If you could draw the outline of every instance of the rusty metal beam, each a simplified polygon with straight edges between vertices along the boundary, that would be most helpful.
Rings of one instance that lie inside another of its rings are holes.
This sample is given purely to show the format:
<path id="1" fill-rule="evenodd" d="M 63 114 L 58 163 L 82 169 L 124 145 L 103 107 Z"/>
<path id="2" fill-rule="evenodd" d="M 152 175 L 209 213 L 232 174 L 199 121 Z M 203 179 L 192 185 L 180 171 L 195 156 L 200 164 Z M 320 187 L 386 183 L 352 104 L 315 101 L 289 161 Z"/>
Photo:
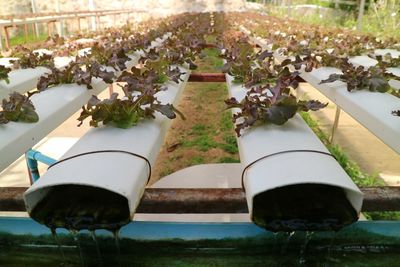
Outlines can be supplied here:
<path id="1" fill-rule="evenodd" d="M 27 189 L 26 187 L 0 187 L 0 211 L 25 211 L 25 207 L 22 196 L 23 194 Z"/>
<path id="2" fill-rule="evenodd" d="M 137 211 L 139 213 L 247 213 L 248 211 L 244 192 L 241 188 L 221 189 L 175 189 L 147 188 L 145 192 Z M 364 203 L 361 211 L 400 211 L 400 187 L 364 187 L 360 190 L 364 193 Z M 0 211 L 25 211 L 22 195 L 27 188 L 23 187 L 0 187 Z"/>
<path id="3" fill-rule="evenodd" d="M 137 211 L 139 213 L 232 213 L 247 213 L 248 211 L 247 204 L 245 200 L 245 194 L 241 188 L 219 189 L 152 189 L 148 188 L 145 192 Z"/>
<path id="4" fill-rule="evenodd" d="M 210 43 L 206 43 L 208 44 L 204 44 L 203 47 L 204 48 L 218 48 L 218 45 L 216 44 Z"/>
<path id="5" fill-rule="evenodd" d="M 385 186 L 383 187 L 364 187 L 360 188 L 364 195 L 364 201 L 362 211 L 400 211 L 400 187 L 391 186 Z"/>
<path id="6" fill-rule="evenodd" d="M 191 82 L 226 82 L 225 74 L 223 73 L 191 73 L 188 81 Z"/>

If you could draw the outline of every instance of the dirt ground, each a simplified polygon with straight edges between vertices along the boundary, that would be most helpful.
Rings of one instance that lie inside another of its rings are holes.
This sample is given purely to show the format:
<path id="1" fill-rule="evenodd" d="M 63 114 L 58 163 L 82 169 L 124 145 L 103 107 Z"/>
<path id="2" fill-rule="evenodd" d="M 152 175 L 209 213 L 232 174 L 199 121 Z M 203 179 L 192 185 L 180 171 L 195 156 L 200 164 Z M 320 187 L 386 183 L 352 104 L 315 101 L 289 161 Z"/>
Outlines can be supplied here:
<path id="1" fill-rule="evenodd" d="M 189 166 L 206 163 L 220 163 L 239 162 L 238 149 L 231 119 L 231 112 L 225 109 L 224 100 L 228 98 L 227 88 L 225 83 L 212 83 L 190 82 L 186 86 L 181 99 L 177 107 L 185 116 L 187 120 L 175 119 L 172 123 L 157 159 L 151 181 L 153 183 L 162 177 Z M 198 69 L 192 72 L 201 73 L 219 72 L 222 65 L 222 60 L 218 58 L 216 49 L 206 49 L 207 57 L 200 59 L 196 62 Z"/>

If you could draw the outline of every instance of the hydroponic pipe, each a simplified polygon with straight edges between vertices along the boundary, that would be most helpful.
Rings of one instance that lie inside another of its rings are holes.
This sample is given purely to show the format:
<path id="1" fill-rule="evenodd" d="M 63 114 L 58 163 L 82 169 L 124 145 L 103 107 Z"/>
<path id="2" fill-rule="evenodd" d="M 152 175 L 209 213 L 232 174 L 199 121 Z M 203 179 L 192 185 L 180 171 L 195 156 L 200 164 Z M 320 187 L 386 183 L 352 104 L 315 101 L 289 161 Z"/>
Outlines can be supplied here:
<path id="1" fill-rule="evenodd" d="M 356 221 L 362 205 L 363 199 L 362 193 L 318 138 L 302 119 L 299 115 L 295 116 L 282 126 L 267 124 L 245 130 L 238 140 L 240 158 L 243 165 L 243 187 L 245 191 L 249 210 L 252 219 L 256 224 L 273 231 L 314 230 L 337 230 L 345 225 Z M 232 83 L 234 77 L 227 75 L 229 95 L 236 98 L 240 102 L 246 94 L 246 89 L 240 85 Z"/>

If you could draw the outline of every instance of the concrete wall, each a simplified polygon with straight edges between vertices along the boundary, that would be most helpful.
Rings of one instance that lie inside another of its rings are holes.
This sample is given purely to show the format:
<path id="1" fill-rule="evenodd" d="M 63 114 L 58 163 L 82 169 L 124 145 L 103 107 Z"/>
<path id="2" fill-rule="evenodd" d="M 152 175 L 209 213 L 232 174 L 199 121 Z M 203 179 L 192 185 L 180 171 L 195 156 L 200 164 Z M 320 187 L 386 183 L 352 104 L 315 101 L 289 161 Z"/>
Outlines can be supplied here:
<path id="1" fill-rule="evenodd" d="M 0 15 L 5 15 L 16 14 L 27 13 L 31 12 L 31 4 L 30 0 L 0 0 Z"/>
<path id="2" fill-rule="evenodd" d="M 187 11 L 191 12 L 198 11 L 233 11 L 243 9 L 244 7 L 245 0 L 112 0 L 93 0 L 96 9 L 109 9 L 132 8 L 136 7 L 141 8 L 162 14 L 178 13 Z M 57 10 L 57 1 L 59 1 L 61 11 L 84 10 L 89 10 L 88 6 L 89 0 L 35 0 L 38 12 L 53 12 Z M 27 13 L 31 12 L 31 0 L 0 0 L 0 15 L 5 15 Z"/>

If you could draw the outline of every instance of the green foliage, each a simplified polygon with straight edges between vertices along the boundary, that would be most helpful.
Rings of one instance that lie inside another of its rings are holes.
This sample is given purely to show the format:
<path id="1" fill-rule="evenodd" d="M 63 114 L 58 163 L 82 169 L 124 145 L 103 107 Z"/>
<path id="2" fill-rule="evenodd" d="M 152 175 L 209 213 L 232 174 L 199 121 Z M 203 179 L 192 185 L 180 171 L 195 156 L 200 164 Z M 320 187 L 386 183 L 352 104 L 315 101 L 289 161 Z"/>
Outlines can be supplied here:
<path id="1" fill-rule="evenodd" d="M 233 119 L 236 123 L 235 131 L 238 137 L 241 136 L 241 131 L 258 123 L 269 123 L 278 125 L 282 125 L 295 115 L 297 112 L 310 110 L 315 111 L 325 107 L 327 105 L 315 100 L 303 101 L 305 100 L 298 100 L 291 92 L 291 88 L 295 90 L 298 86 L 297 77 L 299 73 L 290 73 L 286 67 L 274 85 L 267 84 L 266 86 L 253 87 L 252 89 L 248 90 L 244 99 L 239 102 L 234 98 L 224 100 L 228 108 L 240 108 L 240 112 L 234 114 Z"/>
<path id="2" fill-rule="evenodd" d="M 0 81 L 3 80 L 7 83 L 9 83 L 10 82 L 8 76 L 8 74 L 11 70 L 11 68 L 6 68 L 5 66 L 1 65 L 0 66 Z"/>
<path id="3" fill-rule="evenodd" d="M 301 116 L 313 131 L 319 138 L 324 144 L 353 181 L 359 186 L 373 186 L 384 185 L 383 180 L 379 179 L 377 175 L 371 175 L 364 173 L 358 165 L 358 164 L 351 160 L 349 158 L 343 150 L 337 145 L 333 145 L 329 143 L 329 139 L 327 135 L 320 129 L 318 123 L 310 117 L 309 113 L 301 112 Z"/>
<path id="4" fill-rule="evenodd" d="M 204 164 L 205 162 L 205 161 L 204 157 L 200 156 L 193 156 L 190 160 L 190 166 L 195 165 Z"/>
<path id="5" fill-rule="evenodd" d="M 372 220 L 400 220 L 400 212 L 398 211 L 393 211 L 391 212 L 367 212 L 363 213 L 366 217 L 367 219 Z"/>
<path id="6" fill-rule="evenodd" d="M 396 14 L 396 7 L 391 4 L 382 4 L 386 1 L 371 1 L 369 8 L 365 12 L 363 19 L 362 33 L 365 33 L 380 37 L 400 39 L 400 31 L 397 30 L 400 20 L 398 12 Z M 310 12 L 303 16 L 292 16 L 291 19 L 301 22 L 319 26 L 332 28 L 337 27 L 348 30 L 355 30 L 357 23 L 357 17 L 354 12 L 357 5 L 352 5 L 340 4 L 340 10 L 330 9 L 323 13 L 317 12 Z M 283 17 L 287 15 L 287 10 L 279 7 L 270 6 L 268 10 L 270 14 L 276 17 Z M 326 2 L 317 1 L 316 5 L 324 6 Z M 331 8 L 335 4 L 330 4 Z"/>
<path id="7" fill-rule="evenodd" d="M 137 124 L 141 119 L 154 118 L 154 113 L 157 111 L 171 119 L 177 118 L 175 113 L 181 114 L 170 104 L 161 104 L 154 95 L 156 91 L 155 89 L 154 94 L 143 93 L 137 96 L 133 96 L 130 94 L 126 94 L 124 99 L 119 99 L 117 93 L 113 93 L 110 99 L 100 100 L 95 96 L 90 99 L 86 107 L 82 107 L 82 111 L 78 120 L 81 123 L 77 126 L 80 126 L 86 118 L 91 117 L 90 126 L 94 127 L 98 127 L 100 122 L 106 125 L 111 123 L 119 128 L 129 128 Z"/>
<path id="8" fill-rule="evenodd" d="M 200 151 L 206 152 L 207 151 L 213 148 L 214 148 L 218 147 L 218 143 L 211 137 L 207 134 L 205 134 L 194 138 L 193 140 L 184 141 L 183 146 L 186 147 L 195 147 Z"/>
<path id="9" fill-rule="evenodd" d="M 115 77 L 113 72 L 110 72 L 104 69 L 104 67 L 95 61 L 91 61 L 85 58 L 81 58 L 77 57 L 75 61 L 71 63 L 63 69 L 59 69 L 51 66 L 51 73 L 45 75 L 40 77 L 37 86 L 38 91 L 43 91 L 51 87 L 62 84 L 69 84 L 76 83 L 79 85 L 86 85 L 87 89 L 91 89 L 93 88 L 91 84 L 93 77 L 100 78 L 105 82 L 111 84 Z"/>
<path id="10" fill-rule="evenodd" d="M 2 110 L 0 110 L 0 124 L 6 124 L 11 121 L 16 122 L 20 122 L 33 123 L 38 121 L 39 117 L 35 110 L 35 108 L 29 98 L 16 92 L 10 94 L 9 100 L 3 99 L 2 104 Z"/>
<path id="11" fill-rule="evenodd" d="M 230 157 L 223 157 L 221 158 L 220 158 L 218 162 L 221 163 L 240 163 L 240 160 Z"/>
<path id="12" fill-rule="evenodd" d="M 12 61 L 14 68 L 24 68 L 22 69 L 31 68 L 35 68 L 39 66 L 50 67 L 48 68 L 54 67 L 54 62 L 53 55 L 45 54 L 40 54 L 36 52 L 34 52 L 27 48 L 22 46 L 18 46 L 12 50 L 12 56 L 19 58 L 17 59 L 19 60 Z"/>
<path id="13" fill-rule="evenodd" d="M 22 31 L 20 31 L 14 36 L 10 38 L 10 44 L 11 46 L 15 46 L 25 44 L 29 44 L 31 43 L 44 41 L 48 38 L 47 34 L 43 33 L 40 34 L 39 37 L 35 37 L 37 36 L 33 34 L 28 34 L 27 38 Z"/>
<path id="14" fill-rule="evenodd" d="M 235 154 L 238 153 L 238 147 L 236 137 L 229 134 L 227 134 L 223 136 L 223 140 L 226 142 L 219 145 L 224 151 L 225 151 L 231 154 Z"/>
<path id="15" fill-rule="evenodd" d="M 376 67 L 371 67 L 366 69 L 362 66 L 355 67 L 355 66 L 348 62 L 344 62 L 342 65 L 342 70 L 343 74 L 331 74 L 328 79 L 322 80 L 320 84 L 326 83 L 330 83 L 338 80 L 346 82 L 348 91 L 368 89 L 370 91 L 376 92 L 375 91 L 383 93 L 389 91 L 390 86 L 387 80 L 384 76 L 384 70 Z"/>
<path id="16" fill-rule="evenodd" d="M 231 112 L 229 111 L 224 111 L 222 114 L 220 124 L 220 128 L 223 132 L 230 131 L 234 126 L 233 121 L 232 123 Z"/>

